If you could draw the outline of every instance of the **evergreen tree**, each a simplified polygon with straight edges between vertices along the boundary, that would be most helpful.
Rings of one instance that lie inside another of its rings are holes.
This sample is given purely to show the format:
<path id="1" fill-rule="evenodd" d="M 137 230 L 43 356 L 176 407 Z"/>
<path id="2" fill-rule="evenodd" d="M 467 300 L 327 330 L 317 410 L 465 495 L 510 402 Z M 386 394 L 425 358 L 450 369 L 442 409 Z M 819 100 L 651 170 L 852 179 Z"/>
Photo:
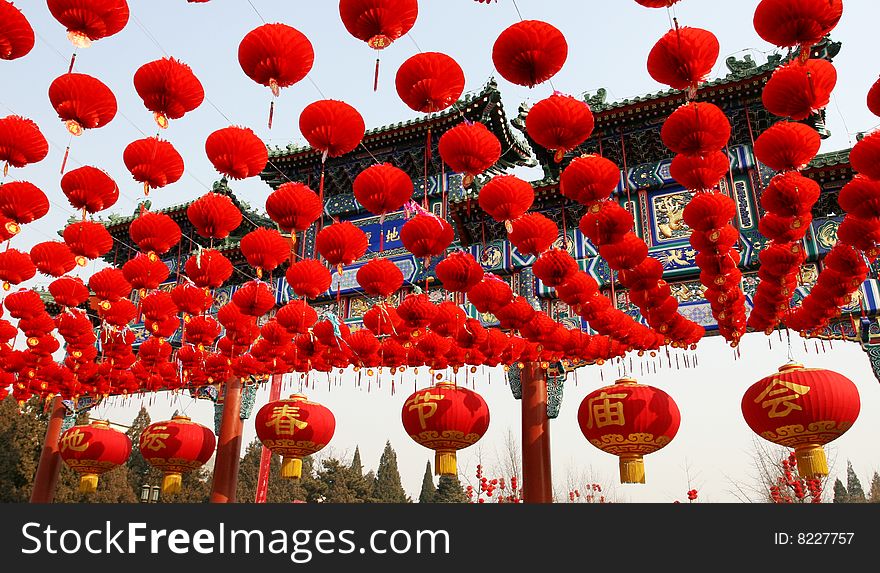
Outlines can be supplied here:
<path id="1" fill-rule="evenodd" d="M 370 489 L 366 479 L 353 470 L 351 466 L 345 464 L 338 460 L 330 458 L 323 461 L 322 468 L 316 476 L 320 486 L 319 492 L 322 500 L 327 503 L 362 503 L 370 501 Z"/>
<path id="2" fill-rule="evenodd" d="M 423 479 L 423 481 L 419 498 L 419 503 L 433 503 L 437 491 L 433 481 L 433 475 L 430 461 L 428 461 L 426 465 L 426 470 Z"/>
<path id="3" fill-rule="evenodd" d="M 848 503 L 848 495 L 847 490 L 839 478 L 835 480 L 834 489 L 833 503 Z"/>
<path id="4" fill-rule="evenodd" d="M 289 480 L 280 478 L 281 457 L 273 454 L 270 459 L 268 486 L 266 503 L 290 503 L 294 501 L 311 502 L 317 501 L 318 496 L 322 489 L 322 485 L 315 480 L 312 457 L 303 458 L 302 478 L 298 480 Z M 259 479 L 259 474 L 262 451 L 262 444 L 256 439 L 245 448 L 245 453 L 240 462 L 239 475 L 236 495 L 238 503 L 254 503 Z"/>
<path id="5" fill-rule="evenodd" d="M 437 491 L 433 501 L 435 503 L 468 503 L 468 498 L 457 476 L 451 476 L 441 475 L 439 481 Z"/>
<path id="6" fill-rule="evenodd" d="M 0 401 L 0 473 L 0 502 L 27 502 L 30 497 L 48 423 L 48 417 L 43 408 L 43 404 L 37 397 L 24 404 L 20 412 L 17 402 L 11 398 Z"/>
<path id="7" fill-rule="evenodd" d="M 851 503 L 864 503 L 867 501 L 861 483 L 852 466 L 851 462 L 848 461 L 847 470 L 847 485 L 848 501 Z"/>
<path id="8" fill-rule="evenodd" d="M 880 503 L 880 474 L 876 470 L 873 475 L 873 476 L 869 493 L 868 498 L 868 503 Z"/>
<path id="9" fill-rule="evenodd" d="M 411 501 L 406 494 L 402 486 L 397 464 L 396 454 L 388 440 L 381 457 L 377 471 L 375 483 L 373 490 L 373 498 L 375 502 L 382 503 L 407 503 Z"/>
<path id="10" fill-rule="evenodd" d="M 146 408 L 142 406 L 126 432 L 126 434 L 132 442 L 132 451 L 126 464 L 128 482 L 134 495 L 139 497 L 143 485 L 161 485 L 163 478 L 162 472 L 150 465 L 140 453 L 139 442 L 141 434 L 151 423 L 151 418 Z"/>
<path id="11" fill-rule="evenodd" d="M 356 448 L 350 468 L 359 476 L 363 476 L 363 467 L 359 450 L 359 447 L 356 446 Z"/>

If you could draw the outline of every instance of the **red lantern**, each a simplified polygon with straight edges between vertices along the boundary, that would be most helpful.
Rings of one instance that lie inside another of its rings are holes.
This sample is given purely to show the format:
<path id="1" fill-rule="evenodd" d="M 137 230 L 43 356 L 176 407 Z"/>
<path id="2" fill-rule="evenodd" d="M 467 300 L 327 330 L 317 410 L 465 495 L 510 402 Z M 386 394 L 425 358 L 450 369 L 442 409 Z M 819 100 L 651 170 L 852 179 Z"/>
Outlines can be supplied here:
<path id="1" fill-rule="evenodd" d="M 607 262 L 610 268 L 617 270 L 631 269 L 635 267 L 647 258 L 648 250 L 646 243 L 633 232 L 628 232 L 618 242 L 603 245 L 599 248 L 600 254 Z"/>
<path id="2" fill-rule="evenodd" d="M 584 435 L 591 444 L 605 452 L 620 457 L 620 483 L 646 483 L 643 456 L 657 451 L 665 446 L 675 437 L 680 425 L 680 413 L 676 404 L 668 394 L 654 387 L 639 384 L 633 378 L 620 378 L 615 384 L 601 388 L 587 395 L 581 404 L 578 413 L 578 422 Z"/>
<path id="3" fill-rule="evenodd" d="M 715 188 L 721 180 L 729 173 L 730 163 L 727 154 L 721 151 L 717 151 L 704 155 L 678 155 L 674 158 L 670 167 L 670 175 L 687 189 L 699 191 L 706 191 Z"/>
<path id="4" fill-rule="evenodd" d="M 213 297 L 209 290 L 195 286 L 194 284 L 184 282 L 174 287 L 170 292 L 171 299 L 178 308 L 180 312 L 192 315 L 199 315 L 207 311 L 211 306 L 213 302 Z"/>
<path id="5" fill-rule="evenodd" d="M 480 189 L 478 199 L 480 207 L 496 221 L 509 221 L 517 219 L 530 209 L 534 201 L 534 191 L 531 184 L 513 175 L 501 175 L 495 177 Z"/>
<path id="6" fill-rule="evenodd" d="M 276 302 L 274 294 L 272 290 L 267 284 L 260 281 L 250 281 L 234 292 L 232 299 L 233 303 L 240 309 L 243 314 L 254 317 L 259 317 L 264 315 L 274 308 Z"/>
<path id="7" fill-rule="evenodd" d="M 144 290 L 150 290 L 155 289 L 168 278 L 170 272 L 166 264 L 157 258 L 142 254 L 139 254 L 125 263 L 122 268 L 125 279 L 130 282 L 133 289 Z"/>
<path id="8" fill-rule="evenodd" d="M 164 320 L 177 314 L 179 310 L 169 293 L 164 291 L 156 291 L 144 297 L 140 300 L 141 311 L 145 318 L 156 321 Z"/>
<path id="9" fill-rule="evenodd" d="M 743 415 L 750 428 L 766 440 L 794 449 L 798 463 L 798 473 L 806 478 L 828 475 L 826 458 L 822 446 L 839 437 L 848 430 L 857 419 L 860 409 L 859 393 L 854 383 L 842 375 L 829 370 L 805 368 L 801 364 L 789 363 L 779 368 L 779 372 L 764 378 L 749 388 L 745 393 L 742 400 Z"/>
<path id="10" fill-rule="evenodd" d="M 521 254 L 528 255 L 539 255 L 548 249 L 558 238 L 559 230 L 555 223 L 540 213 L 529 213 L 512 222 L 508 237 L 510 241 Z"/>
<path id="11" fill-rule="evenodd" d="M 819 197 L 821 191 L 818 183 L 795 172 L 786 172 L 773 177 L 762 193 L 760 200 L 762 207 L 770 213 L 782 216 L 792 216 L 809 213 Z"/>
<path id="12" fill-rule="evenodd" d="M 527 133 L 538 144 L 555 153 L 554 158 L 557 163 L 561 161 L 566 152 L 573 150 L 587 139 L 592 133 L 594 126 L 594 117 L 588 105 L 584 102 L 567 95 L 555 93 L 549 97 L 536 103 L 529 111 L 526 120 Z"/>
<path id="13" fill-rule="evenodd" d="M 132 444 L 129 438 L 123 433 L 111 428 L 108 421 L 97 420 L 86 426 L 74 426 L 63 433 L 59 440 L 59 452 L 66 465 L 81 475 L 79 489 L 81 493 L 95 493 L 98 484 L 99 476 L 112 470 L 126 462 L 131 451 Z"/>
<path id="14" fill-rule="evenodd" d="M 14 181 L 0 185 L 0 214 L 20 225 L 29 223 L 41 218 L 49 212 L 49 204 L 48 199 L 44 192 L 31 183 L 23 181 Z M 10 229 L 16 233 L 19 231 Z"/>
<path id="15" fill-rule="evenodd" d="M 213 432 L 204 426 L 193 422 L 187 416 L 175 416 L 169 421 L 154 423 L 145 428 L 140 438 L 139 447 L 140 453 L 149 464 L 163 472 L 162 495 L 170 495 L 179 493 L 181 489 L 182 475 L 202 467 L 213 455 L 216 445 L 216 440 Z"/>
<path id="16" fill-rule="evenodd" d="M 64 307 L 76 307 L 87 301 L 90 295 L 89 290 L 80 278 L 76 277 L 71 277 L 63 276 L 51 282 L 48 288 L 56 303 Z"/>
<path id="17" fill-rule="evenodd" d="M 579 269 L 578 264 L 568 252 L 560 249 L 552 249 L 541 255 L 533 265 L 534 274 L 538 278 L 548 287 L 557 287 L 567 282 Z"/>
<path id="18" fill-rule="evenodd" d="M 331 157 L 339 157 L 354 150 L 362 141 L 365 131 L 365 125 L 362 116 L 355 108 L 344 102 L 333 100 L 319 100 L 309 105 L 302 111 L 299 121 L 300 131 L 312 147 Z"/>
<path id="19" fill-rule="evenodd" d="M 242 220 L 242 213 L 229 196 L 216 193 L 209 192 L 190 204 L 187 209 L 187 216 L 200 236 L 216 239 L 223 239 L 229 236 L 231 232 L 238 228 Z"/>
<path id="20" fill-rule="evenodd" d="M 30 256 L 38 271 L 52 277 L 59 277 L 74 269 L 77 265 L 73 255 L 70 249 L 64 242 L 56 241 L 49 241 L 35 244 L 31 249 Z"/>
<path id="21" fill-rule="evenodd" d="M 676 109 L 666 120 L 661 130 L 661 137 L 665 145 L 675 153 L 694 155 L 705 155 L 723 148 L 727 145 L 731 134 L 730 122 L 722 110 L 713 104 L 702 102 L 690 102 Z"/>
<path id="22" fill-rule="evenodd" d="M 510 303 L 513 298 L 512 290 L 509 284 L 502 279 L 492 274 L 487 274 L 481 281 L 470 289 L 467 293 L 468 300 L 480 313 L 490 312 L 494 312 Z"/>
<path id="23" fill-rule="evenodd" d="M 474 445 L 488 430 L 490 418 L 488 406 L 483 398 L 475 392 L 444 381 L 434 386 L 414 393 L 404 402 L 402 410 L 402 421 L 405 430 L 413 440 L 425 447 L 435 451 L 435 472 L 440 475 L 457 476 L 456 451 Z"/>
<path id="24" fill-rule="evenodd" d="M 34 277 L 36 273 L 36 268 L 28 254 L 11 248 L 0 253 L 0 278 L 3 290 L 8 291 L 11 285 L 17 285 Z"/>
<path id="25" fill-rule="evenodd" d="M 335 431 L 335 419 L 331 411 L 318 403 L 308 401 L 304 395 L 294 394 L 287 399 L 270 402 L 261 408 L 254 419 L 257 435 L 264 446 L 274 453 L 283 457 L 281 472 L 281 477 L 285 479 L 300 479 L 302 475 L 302 458 L 316 453 L 325 447 L 331 440 Z"/>
<path id="26" fill-rule="evenodd" d="M 184 161 L 172 144 L 157 137 L 149 137 L 132 142 L 124 150 L 123 159 L 127 168 L 132 174 L 134 180 L 144 184 L 144 193 L 148 194 L 150 188 L 160 188 L 179 180 L 184 172 Z"/>
<path id="27" fill-rule="evenodd" d="M 3 175 L 7 175 L 9 166 L 20 168 L 30 163 L 36 163 L 45 158 L 48 153 L 48 144 L 36 123 L 29 119 L 14 115 L 0 118 L 0 161 L 4 162 Z"/>
<path id="28" fill-rule="evenodd" d="M 597 247 L 621 241 L 625 235 L 633 229 L 634 221 L 632 215 L 615 201 L 609 200 L 593 205 L 582 218 L 579 224 L 579 229 Z"/>
<path id="29" fill-rule="evenodd" d="M 443 161 L 455 171 L 464 174 L 463 186 L 469 187 L 476 175 L 480 174 L 497 163 L 501 155 L 501 145 L 497 138 L 481 123 L 473 123 L 465 122 L 454 127 L 442 135 L 438 143 L 438 149 Z"/>
<path id="30" fill-rule="evenodd" d="M 805 62 L 792 62 L 777 69 L 765 85 L 762 95 L 762 101 L 767 110 L 776 115 L 796 120 L 804 120 L 818 110 L 827 106 L 837 81 L 837 71 L 831 63 L 823 59 L 810 59 Z"/>
<path id="31" fill-rule="evenodd" d="M 426 267 L 431 257 L 441 256 L 453 241 L 455 233 L 451 225 L 444 219 L 429 213 L 416 215 L 403 225 L 400 232 L 400 237 L 405 249 L 417 257 L 426 259 Z"/>
<path id="32" fill-rule="evenodd" d="M 378 296 L 384 298 L 389 296 L 398 290 L 402 285 L 404 278 L 402 272 L 394 263 L 387 259 L 381 258 L 371 260 L 365 265 L 358 269 L 356 277 L 358 283 L 368 296 Z"/>
<path id="33" fill-rule="evenodd" d="M 82 210 L 93 214 L 113 206 L 119 198 L 119 190 L 117 185 L 107 173 L 95 167 L 85 166 L 67 172 L 62 178 L 60 184 L 62 190 L 73 208 L 77 210 Z"/>
<path id="34" fill-rule="evenodd" d="M 266 211 L 270 218 L 274 221 L 284 230 L 288 232 L 306 230 L 321 215 L 323 208 L 320 198 L 306 185 L 299 183 L 284 183 L 268 196 L 266 203 Z"/>
<path id="35" fill-rule="evenodd" d="M 791 47 L 800 46 L 802 50 L 807 52 L 814 45 L 820 42 L 824 36 L 831 32 L 841 18 L 843 9 L 842 0 L 762 0 L 756 9 L 754 16 L 754 27 L 759 36 L 770 43 L 782 47 Z"/>
<path id="36" fill-rule="evenodd" d="M 418 0 L 341 0 L 339 7 L 341 19 L 345 27 L 352 36 L 367 43 L 373 49 L 382 50 L 407 33 L 414 25 L 418 15 Z"/>
<path id="37" fill-rule="evenodd" d="M 146 211 L 135 218 L 129 226 L 129 233 L 130 237 L 140 250 L 146 253 L 164 254 L 180 242 L 182 234 L 180 227 L 171 217 L 165 214 Z"/>
<path id="38" fill-rule="evenodd" d="M 268 150 L 260 138 L 249 128 L 231 126 L 213 132 L 206 140 L 205 148 L 207 156 L 217 171 L 233 179 L 243 179 L 259 175 L 265 168 L 268 162 Z"/>
<path id="39" fill-rule="evenodd" d="M 368 245 L 368 238 L 362 230 L 349 222 L 333 223 L 319 231 L 316 237 L 316 249 L 330 265 L 339 267 L 350 264 L 365 255 Z"/>
<path id="40" fill-rule="evenodd" d="M 105 84 L 93 77 L 85 74 L 75 73 L 68 73 L 56 78 L 49 87 L 49 98 L 52 106 L 71 134 L 77 136 L 82 134 L 84 129 L 100 128 L 108 123 L 115 117 L 117 110 L 117 102 L 113 93 Z"/>
<path id="41" fill-rule="evenodd" d="M 291 245 L 289 241 L 281 236 L 279 232 L 273 229 L 258 228 L 243 237 L 240 242 L 240 249 L 245 258 L 252 267 L 256 268 L 258 278 L 262 278 L 263 272 L 267 271 L 271 272 L 281 264 L 291 257 Z"/>
<path id="42" fill-rule="evenodd" d="M 779 171 L 789 171 L 801 169 L 808 164 L 819 151 L 821 142 L 818 132 L 810 126 L 800 123 L 783 121 L 775 124 L 762 133 L 755 142 L 754 152 L 757 159 L 772 169 Z"/>
<path id="43" fill-rule="evenodd" d="M 9 60 L 17 59 L 26 55 L 33 49 L 35 42 L 35 37 L 33 29 L 24 14 L 10 2 L 3 0 L 0 3 L 0 59 Z"/>
<path id="44" fill-rule="evenodd" d="M 634 0 L 639 4 L 645 7 L 652 8 L 669 8 L 669 7 L 681 0 Z"/>
<path id="45" fill-rule="evenodd" d="M 869 110 L 876 116 L 880 116 L 880 79 L 878 79 L 872 86 L 869 91 L 867 97 L 867 105 Z"/>
<path id="46" fill-rule="evenodd" d="M 462 94 L 465 84 L 465 76 L 459 64 L 452 58 L 445 54 L 436 52 L 425 52 L 414 55 L 404 62 L 398 70 L 396 77 L 396 86 L 398 94 L 403 102 L 415 111 L 423 113 L 435 113 L 446 109 L 455 103 Z"/>
<path id="47" fill-rule="evenodd" d="M 166 128 L 170 119 L 180 119 L 187 113 L 199 107 L 204 99 L 204 89 L 190 67 L 177 59 L 168 57 L 144 64 L 134 74 L 134 85 L 146 108 L 154 113 L 155 119 L 160 128 Z"/>
<path id="48" fill-rule="evenodd" d="M 292 334 L 301 334 L 305 333 L 314 325 L 317 320 L 317 312 L 303 300 L 293 300 L 288 303 L 279 309 L 274 318 L 283 327 Z"/>
<path id="49" fill-rule="evenodd" d="M 875 131 L 858 141 L 852 149 L 850 153 L 850 162 L 853 168 L 862 175 L 871 179 L 880 180 L 880 131 Z"/>
<path id="50" fill-rule="evenodd" d="M 611 161 L 603 157 L 595 155 L 585 155 L 574 159 L 562 173 L 560 177 L 560 192 L 566 197 L 583 204 L 587 204 L 608 199 L 620 183 L 621 179 L 621 172 L 618 166 Z"/>
<path id="51" fill-rule="evenodd" d="M 94 41 L 114 35 L 122 30 L 127 24 L 129 17 L 129 10 L 126 0 L 48 0 L 47 4 L 51 13 L 56 20 L 67 28 L 69 40 L 77 47 L 87 47 Z"/>
<path id="52" fill-rule="evenodd" d="M 695 95 L 698 85 L 703 82 L 710 73 L 718 58 L 720 48 L 718 40 L 712 32 L 703 29 L 677 26 L 661 38 L 650 51 L 647 62 L 648 72 L 654 80 L 678 90 L 688 90 L 691 96 Z"/>
<path id="53" fill-rule="evenodd" d="M 445 289 L 451 292 L 467 292 L 483 279 L 484 272 L 482 267 L 471 254 L 461 251 L 457 251 L 448 254 L 442 261 L 438 263 L 435 269 L 436 274 Z"/>
<path id="54" fill-rule="evenodd" d="M 557 28 L 545 22 L 533 20 L 525 20 L 512 25 L 500 34 L 493 47 L 492 58 L 495 66 L 501 76 L 512 83 L 529 87 L 533 87 L 548 80 L 561 70 L 567 58 L 568 46 L 564 36 Z"/>
<path id="55" fill-rule="evenodd" d="M 75 256 L 77 263 L 81 266 L 85 266 L 87 260 L 92 260 L 107 254 L 113 247 L 113 239 L 103 224 L 91 221 L 84 221 L 68 225 L 63 232 L 63 239 Z"/>
<path id="56" fill-rule="evenodd" d="M 273 23 L 260 26 L 248 33 L 240 43 L 238 55 L 239 62 L 245 74 L 257 83 L 269 87 L 277 97 L 280 88 L 288 87 L 304 79 L 311 69 L 314 61 L 314 51 L 307 37 L 297 30 L 287 25 L 279 23 Z"/>
<path id="57" fill-rule="evenodd" d="M 880 217 L 880 181 L 875 181 L 861 176 L 857 176 L 841 189 L 838 198 L 838 202 L 841 208 L 849 215 L 863 218 Z"/>
<path id="58" fill-rule="evenodd" d="M 198 252 L 190 257 L 186 262 L 184 268 L 187 275 L 197 286 L 204 288 L 218 288 L 231 277 L 233 270 L 231 262 L 223 255 L 216 250 L 206 249 Z"/>
<path id="59" fill-rule="evenodd" d="M 426 328 L 437 314 L 437 306 L 432 303 L 427 295 L 421 294 L 410 294 L 405 297 L 398 307 L 397 311 L 399 316 L 405 325 L 411 330 Z M 418 336 L 417 332 L 412 336 Z"/>
<path id="60" fill-rule="evenodd" d="M 352 188 L 356 199 L 367 211 L 380 216 L 399 210 L 407 201 L 411 200 L 413 192 L 413 184 L 411 179 L 404 171 L 389 164 L 384 163 L 371 166 L 361 172 L 354 180 Z"/>
<path id="61" fill-rule="evenodd" d="M 320 262 L 314 259 L 304 259 L 291 264 L 286 272 L 285 278 L 288 284 L 296 295 L 308 298 L 315 298 L 319 296 L 330 288 L 332 280 L 332 276 L 326 266 Z"/>

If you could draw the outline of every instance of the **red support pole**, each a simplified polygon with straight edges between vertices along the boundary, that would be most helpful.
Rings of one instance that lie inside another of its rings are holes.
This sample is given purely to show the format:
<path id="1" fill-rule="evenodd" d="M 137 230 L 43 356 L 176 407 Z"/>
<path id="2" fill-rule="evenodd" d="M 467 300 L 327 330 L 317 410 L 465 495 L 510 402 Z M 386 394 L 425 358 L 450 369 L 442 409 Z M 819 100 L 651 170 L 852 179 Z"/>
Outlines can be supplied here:
<path id="1" fill-rule="evenodd" d="M 267 499 L 269 475 L 270 474 L 271 450 L 263 446 L 262 448 L 259 475 L 255 498 L 255 503 L 266 503 Z M 271 378 L 271 383 L 269 399 L 270 402 L 278 400 L 280 398 L 282 375 L 273 375 Z"/>
<path id="2" fill-rule="evenodd" d="M 59 439 L 64 418 L 66 414 L 66 409 L 60 396 L 56 396 L 52 404 L 52 411 L 44 440 L 44 444 L 35 478 L 30 503 L 51 503 L 54 499 L 62 462 L 59 451 Z"/>
<path id="3" fill-rule="evenodd" d="M 523 473 L 523 499 L 525 503 L 552 503 L 552 488 L 549 421 L 547 414 L 547 396 L 546 371 L 537 363 L 527 363 L 521 372 L 522 402 L 522 451 Z"/>
<path id="4" fill-rule="evenodd" d="M 212 494 L 210 498 L 210 503 L 235 503 L 242 440 L 243 422 L 240 416 L 240 411 L 242 392 L 242 386 L 240 377 L 231 376 L 226 383 L 224 402 L 218 446 L 215 462 Z"/>

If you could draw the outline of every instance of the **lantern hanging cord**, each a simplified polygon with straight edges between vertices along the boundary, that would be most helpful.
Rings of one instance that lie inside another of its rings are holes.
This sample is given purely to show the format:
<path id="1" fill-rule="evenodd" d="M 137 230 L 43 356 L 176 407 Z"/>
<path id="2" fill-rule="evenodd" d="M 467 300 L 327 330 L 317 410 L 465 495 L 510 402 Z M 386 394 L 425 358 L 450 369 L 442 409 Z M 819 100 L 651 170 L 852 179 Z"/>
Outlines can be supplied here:
<path id="1" fill-rule="evenodd" d="M 516 0 L 512 0 L 512 3 L 515 9 L 520 20 L 521 21 L 525 20 L 524 19 L 518 6 Z"/>
<path id="2" fill-rule="evenodd" d="M 266 24 L 266 21 L 254 5 L 252 1 L 251 0 L 247 0 L 249 4 L 255 13 L 263 23 L 264 24 Z"/>
<path id="3" fill-rule="evenodd" d="M 786 328 L 787 348 L 787 356 L 789 363 L 794 362 L 791 339 L 790 329 Z"/>

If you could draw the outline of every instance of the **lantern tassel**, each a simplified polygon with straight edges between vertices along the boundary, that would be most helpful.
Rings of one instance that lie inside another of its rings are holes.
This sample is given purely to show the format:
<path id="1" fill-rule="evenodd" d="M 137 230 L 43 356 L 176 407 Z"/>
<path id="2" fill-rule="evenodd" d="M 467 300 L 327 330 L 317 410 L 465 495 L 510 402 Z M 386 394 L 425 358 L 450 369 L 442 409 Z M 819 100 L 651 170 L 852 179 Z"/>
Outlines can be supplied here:
<path id="1" fill-rule="evenodd" d="M 379 72 L 380 64 L 380 59 L 377 57 L 375 65 L 374 79 L 374 83 L 373 88 L 375 93 L 378 89 Z"/>
<path id="2" fill-rule="evenodd" d="M 456 452 L 453 450 L 438 450 L 435 454 L 435 472 L 437 475 L 458 476 Z"/>
<path id="3" fill-rule="evenodd" d="M 823 448 L 819 445 L 814 444 L 795 448 L 795 453 L 798 466 L 798 473 L 803 477 L 808 479 L 819 476 L 826 476 L 829 472 L 826 456 Z"/>
<path id="4" fill-rule="evenodd" d="M 81 477 L 78 490 L 81 493 L 87 494 L 94 493 L 97 489 L 98 482 L 100 477 L 96 474 L 89 473 L 91 474 L 83 474 Z"/>
<path id="5" fill-rule="evenodd" d="M 636 483 L 645 484 L 645 472 L 643 456 L 636 454 L 630 454 L 619 457 L 620 482 L 624 484 L 629 483 Z"/>
<path id="6" fill-rule="evenodd" d="M 268 127 L 271 131 L 272 128 L 274 115 L 274 100 L 270 101 L 270 106 L 268 122 Z"/>
<path id="7" fill-rule="evenodd" d="M 302 460 L 298 458 L 292 458 L 284 457 L 283 460 L 281 470 L 281 477 L 284 479 L 293 479 L 297 480 L 302 478 Z"/>
<path id="8" fill-rule="evenodd" d="M 65 171 L 66 165 L 69 155 L 70 149 L 70 145 L 68 145 L 65 150 L 65 151 L 60 172 L 63 175 Z"/>
<path id="9" fill-rule="evenodd" d="M 164 475 L 162 485 L 162 495 L 174 495 L 180 493 L 182 486 L 182 474 L 178 472 L 169 472 Z"/>

